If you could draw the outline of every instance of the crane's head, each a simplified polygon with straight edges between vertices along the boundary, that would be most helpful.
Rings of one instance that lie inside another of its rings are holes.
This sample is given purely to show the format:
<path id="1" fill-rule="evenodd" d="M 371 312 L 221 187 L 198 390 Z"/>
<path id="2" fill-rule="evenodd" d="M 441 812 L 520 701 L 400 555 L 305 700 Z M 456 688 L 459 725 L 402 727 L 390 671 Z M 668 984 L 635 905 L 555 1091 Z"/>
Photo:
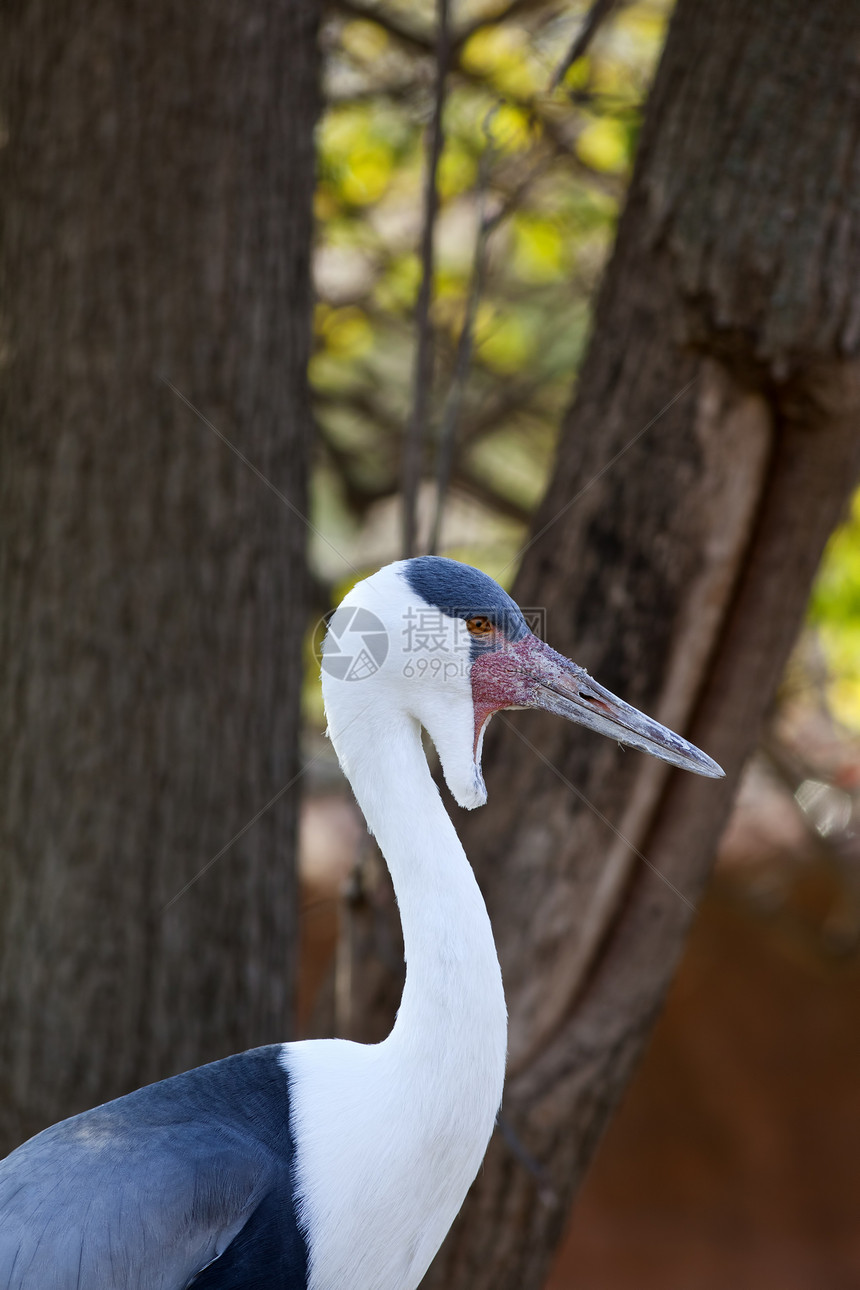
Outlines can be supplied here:
<path id="1" fill-rule="evenodd" d="M 323 691 L 331 734 L 340 755 L 340 736 L 357 723 L 374 727 L 375 737 L 386 738 L 386 722 L 403 715 L 422 724 L 438 750 L 446 783 L 460 805 L 471 809 L 487 801 L 480 760 L 484 733 L 493 712 L 516 708 L 542 708 L 669 763 L 707 777 L 722 778 L 723 770 L 695 746 L 616 697 L 590 678 L 584 669 L 555 652 L 530 630 L 519 607 L 493 579 L 473 567 L 446 558 L 425 556 L 390 564 L 351 589 L 330 621 L 322 656 Z"/>

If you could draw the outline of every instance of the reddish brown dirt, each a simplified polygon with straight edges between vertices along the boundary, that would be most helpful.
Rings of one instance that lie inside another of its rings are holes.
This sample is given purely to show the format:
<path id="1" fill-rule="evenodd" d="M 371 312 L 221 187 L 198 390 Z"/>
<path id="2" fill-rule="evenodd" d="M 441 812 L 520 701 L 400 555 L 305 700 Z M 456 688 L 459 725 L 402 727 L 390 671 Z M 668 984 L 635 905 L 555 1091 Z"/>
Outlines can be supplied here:
<path id="1" fill-rule="evenodd" d="M 860 1282 L 860 962 L 827 960 L 810 940 L 810 924 L 783 912 L 768 919 L 748 911 L 723 879 L 706 900 L 653 1042 L 601 1147 L 548 1285 L 548 1290 L 804 1290 L 849 1290 Z"/>

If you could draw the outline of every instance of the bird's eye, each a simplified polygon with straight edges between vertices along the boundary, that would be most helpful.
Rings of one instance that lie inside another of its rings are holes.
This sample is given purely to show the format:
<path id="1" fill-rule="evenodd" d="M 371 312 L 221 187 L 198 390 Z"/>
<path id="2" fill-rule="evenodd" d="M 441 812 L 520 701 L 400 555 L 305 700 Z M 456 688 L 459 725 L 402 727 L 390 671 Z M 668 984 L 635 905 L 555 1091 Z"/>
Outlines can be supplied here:
<path id="1" fill-rule="evenodd" d="M 477 615 L 466 619 L 466 625 L 468 630 L 471 635 L 478 637 L 486 637 L 490 635 L 493 629 L 492 624 L 487 617 L 481 615 Z"/>

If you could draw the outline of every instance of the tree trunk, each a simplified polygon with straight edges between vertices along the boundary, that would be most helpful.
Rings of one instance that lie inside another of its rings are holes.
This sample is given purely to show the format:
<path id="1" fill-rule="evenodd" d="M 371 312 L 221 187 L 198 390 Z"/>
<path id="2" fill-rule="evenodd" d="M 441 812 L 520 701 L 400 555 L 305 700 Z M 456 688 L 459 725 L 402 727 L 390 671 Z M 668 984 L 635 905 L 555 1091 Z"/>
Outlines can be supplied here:
<path id="1" fill-rule="evenodd" d="M 311 428 L 305 384 L 309 329 L 309 261 L 316 82 L 316 0 L 211 0 L 203 7 L 168 1 L 53 6 L 37 0 L 6 6 L 0 33 L 3 222 L 0 231 L 3 325 L 0 425 L 2 440 L 0 762 L 0 1153 L 52 1120 L 188 1066 L 288 1034 L 292 1014 L 297 901 L 293 851 L 297 796 L 286 792 L 175 903 L 169 903 L 296 774 L 301 643 L 305 614 L 305 483 Z M 228 437 L 282 495 L 279 500 L 210 428 Z M 166 380 L 204 414 L 196 416 Z"/>
<path id="2" fill-rule="evenodd" d="M 510 1057 L 504 1114 L 508 1137 L 498 1133 L 466 1206 L 424 1284 L 449 1290 L 527 1290 L 541 1286 L 583 1171 L 641 1052 L 678 960 L 743 765 L 752 748 L 798 630 L 822 547 L 841 514 L 860 468 L 860 144 L 859 9 L 829 0 L 811 6 L 803 0 L 679 0 L 650 102 L 633 183 L 596 312 L 593 339 L 564 430 L 558 462 L 515 588 L 519 603 L 545 606 L 548 638 L 620 695 L 685 733 L 722 763 L 728 775 L 722 784 L 686 776 L 579 730 L 535 715 L 497 718 L 486 756 L 490 809 L 462 823 L 497 933 L 511 1016 Z"/>

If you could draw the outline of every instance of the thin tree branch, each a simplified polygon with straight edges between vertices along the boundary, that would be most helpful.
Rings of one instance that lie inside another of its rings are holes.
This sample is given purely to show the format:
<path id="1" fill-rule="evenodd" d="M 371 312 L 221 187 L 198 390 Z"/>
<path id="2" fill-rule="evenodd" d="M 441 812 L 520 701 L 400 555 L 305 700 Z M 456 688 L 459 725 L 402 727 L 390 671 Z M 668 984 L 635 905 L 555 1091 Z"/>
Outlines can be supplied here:
<path id="1" fill-rule="evenodd" d="M 363 516 L 375 504 L 396 494 L 398 487 L 396 476 L 386 477 L 376 485 L 369 484 L 355 468 L 355 453 L 339 445 L 329 431 L 324 418 L 319 420 L 320 444 L 340 482 L 347 507 L 354 515 Z M 531 510 L 490 485 L 484 477 L 474 474 L 468 463 L 457 463 L 452 467 L 451 486 L 503 517 L 524 525 L 531 519 Z M 365 395 L 333 396 L 316 392 L 315 406 L 345 409 L 363 416 L 392 441 L 401 439 L 402 425 L 391 413 Z M 478 440 L 484 432 L 498 425 L 500 416 L 526 406 L 535 387 L 529 386 L 522 390 L 511 390 L 508 399 L 501 398 L 471 423 L 464 424 L 462 438 L 468 442 Z"/>
<path id="2" fill-rule="evenodd" d="M 504 101 L 526 113 L 530 119 L 539 125 L 559 156 L 564 158 L 567 165 L 582 175 L 587 181 L 617 200 L 623 195 L 623 188 L 619 181 L 583 162 L 566 138 L 557 121 L 553 120 L 553 113 L 545 109 L 537 97 L 522 97 L 505 90 Z M 492 85 L 487 82 L 486 78 L 466 68 L 458 61 L 451 67 L 457 79 L 484 90 L 492 90 Z"/>
<path id="3" fill-rule="evenodd" d="M 490 236 L 517 207 L 533 182 L 546 167 L 547 159 L 540 157 L 513 191 L 491 216 L 486 210 L 490 168 L 494 154 L 489 125 L 498 109 L 498 103 L 487 115 L 484 124 L 486 143 L 481 159 L 477 184 L 478 228 L 464 318 L 458 341 L 454 370 L 443 410 L 437 443 L 436 504 L 428 551 L 434 555 L 439 547 L 446 495 L 449 486 L 458 426 L 474 347 L 474 329 L 485 277 L 487 248 Z"/>
<path id="4" fill-rule="evenodd" d="M 439 545 L 446 493 L 449 485 L 457 428 L 465 392 L 472 355 L 476 317 L 485 276 L 487 244 L 491 228 L 486 211 L 487 189 L 494 150 L 490 133 L 490 123 L 497 110 L 495 106 L 485 119 L 484 128 L 486 143 L 479 167 L 477 189 L 478 227 L 463 322 L 458 340 L 454 369 L 443 409 L 437 445 L 436 505 L 428 552 L 435 555 Z"/>
<path id="5" fill-rule="evenodd" d="M 545 378 L 542 374 L 537 379 L 501 381 L 494 375 L 494 384 L 499 386 L 499 394 L 491 400 L 486 400 L 480 409 L 472 412 L 470 419 L 464 423 L 461 436 L 464 442 L 472 443 L 477 441 L 486 433 L 498 427 L 500 420 L 514 413 L 536 407 L 535 398 L 545 387 Z M 402 442 L 402 422 L 392 410 L 373 397 L 368 389 L 357 389 L 346 392 L 314 390 L 313 403 L 323 414 L 326 409 L 351 412 L 363 417 L 377 430 L 383 432 L 387 440 Z M 329 433 L 323 416 L 320 420 L 320 428 L 325 436 Z M 554 410 L 544 410 L 543 415 L 554 415 Z M 351 455 L 349 450 L 343 449 L 346 456 Z M 390 449 L 386 448 L 386 456 L 390 455 Z"/>
<path id="6" fill-rule="evenodd" d="M 390 35 L 419 52 L 432 53 L 437 46 L 431 32 L 422 25 L 411 22 L 401 14 L 379 5 L 362 3 L 358 0 L 331 0 L 331 8 L 349 16 L 377 23 Z M 497 25 L 528 11 L 542 6 L 546 0 L 512 0 L 495 14 L 473 20 L 454 32 L 449 32 L 449 46 L 452 54 L 458 54 L 471 37 L 479 30 Z"/>
<path id="7" fill-rule="evenodd" d="M 493 15 L 476 19 L 466 25 L 455 34 L 452 40 L 452 49 L 454 53 L 458 54 L 471 37 L 479 30 L 501 24 L 512 18 L 536 8 L 544 7 L 545 0 L 511 0 L 505 7 Z"/>
<path id="8" fill-rule="evenodd" d="M 371 4 L 366 5 L 352 0 L 332 0 L 331 8 L 350 17 L 376 23 L 390 35 L 421 53 L 432 53 L 435 47 L 433 38 L 423 28 L 403 19 L 401 15 Z"/>
<path id="9" fill-rule="evenodd" d="M 539 124 L 557 151 L 587 179 L 616 199 L 621 195 L 619 184 L 606 175 L 584 163 L 564 137 L 558 125 L 535 97 L 525 98 L 505 90 L 505 100 L 526 113 Z M 334 8 L 348 15 L 377 23 L 389 34 L 418 53 L 425 55 L 434 51 L 435 45 L 430 34 L 397 14 L 378 6 L 361 4 L 360 0 L 332 0 Z M 463 80 L 482 89 L 492 89 L 486 78 L 464 67 L 460 58 L 464 45 L 477 30 L 497 25 L 518 14 L 536 6 L 536 0 L 513 0 L 495 16 L 471 23 L 455 34 L 448 33 L 448 66 Z M 586 48 L 600 23 L 620 0 L 596 0 L 574 45 L 572 53 L 583 37 L 597 3 L 608 5 L 606 11 L 596 22 L 582 51 Z M 578 104 L 584 96 L 577 94 L 572 96 Z M 588 103 L 592 96 L 585 96 Z"/>
<path id="10" fill-rule="evenodd" d="M 484 478 L 478 478 L 467 469 L 455 467 L 452 471 L 451 484 L 454 489 L 493 511 L 496 516 L 511 520 L 517 524 L 527 525 L 532 517 L 532 509 L 519 504 L 510 498 L 503 495 L 487 484 Z"/>
<path id="11" fill-rule="evenodd" d="M 549 86 L 549 91 L 553 92 L 560 84 L 569 70 L 587 50 L 599 27 L 615 7 L 617 0 L 594 0 L 578 33 L 566 55 L 559 64 L 552 77 Z"/>
<path id="12" fill-rule="evenodd" d="M 414 371 L 412 412 L 404 444 L 402 484 L 403 496 L 403 554 L 406 559 L 415 554 L 417 535 L 417 500 L 421 474 L 426 424 L 432 378 L 433 340 L 430 316 L 434 270 L 434 236 L 439 205 L 438 166 L 444 141 L 443 118 L 446 78 L 450 56 L 448 28 L 448 0 L 437 0 L 436 80 L 433 115 L 430 129 L 425 186 L 421 252 L 422 276 L 416 311 L 417 338 Z"/>

